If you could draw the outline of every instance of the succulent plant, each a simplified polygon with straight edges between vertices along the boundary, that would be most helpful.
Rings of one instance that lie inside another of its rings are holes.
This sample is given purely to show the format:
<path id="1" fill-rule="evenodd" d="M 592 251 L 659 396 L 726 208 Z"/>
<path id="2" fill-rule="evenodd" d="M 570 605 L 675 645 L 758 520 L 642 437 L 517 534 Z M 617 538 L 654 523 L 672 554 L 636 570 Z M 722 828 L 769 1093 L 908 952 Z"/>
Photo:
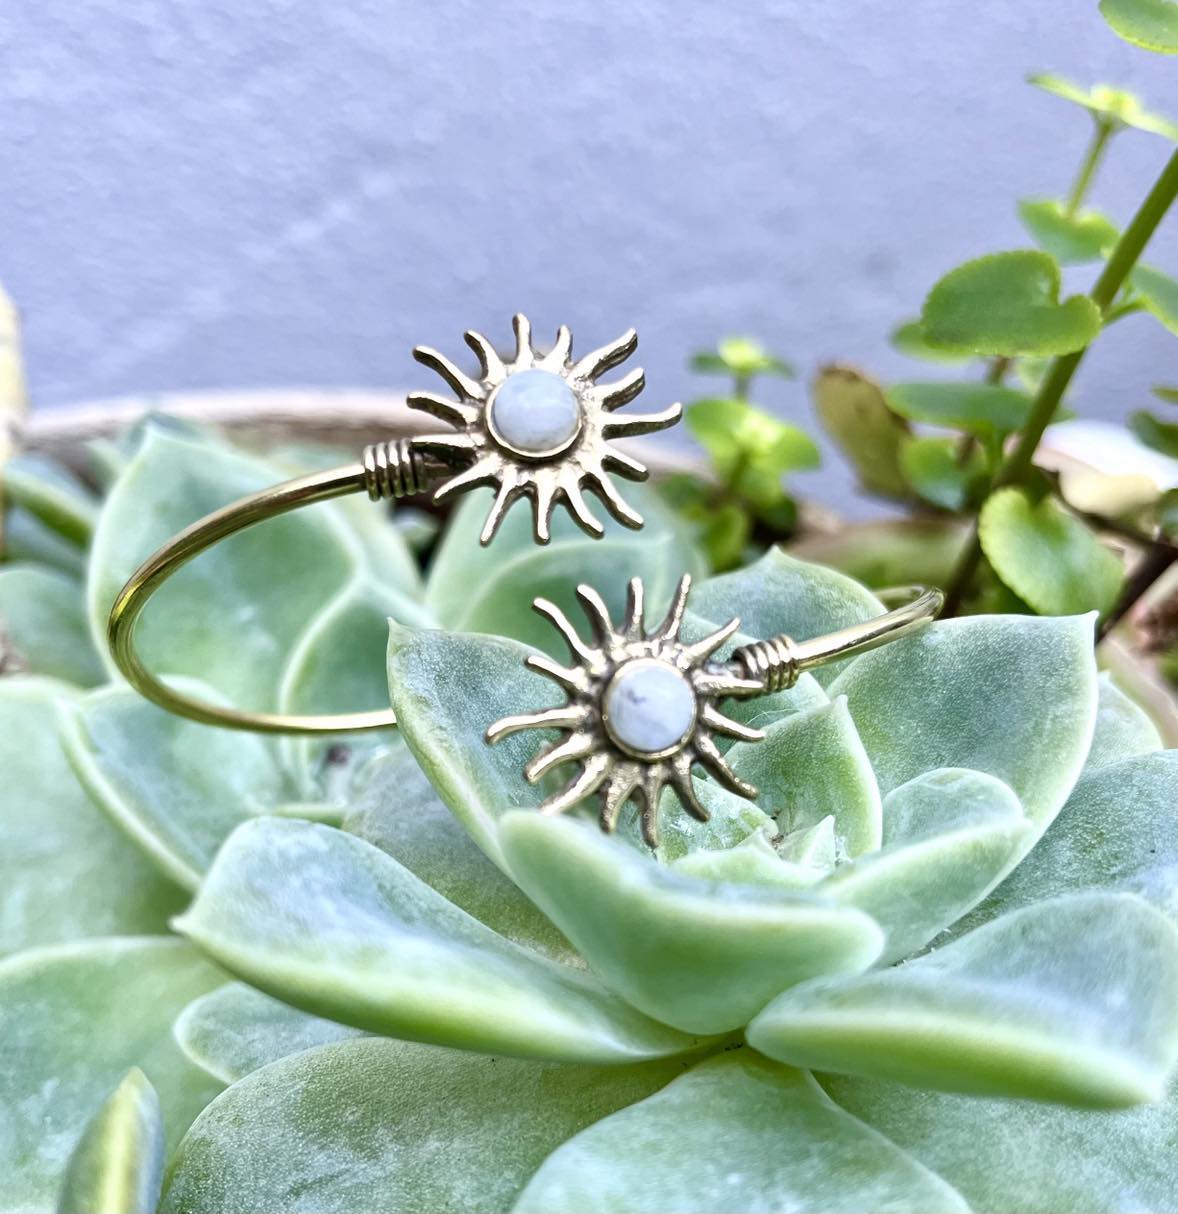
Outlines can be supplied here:
<path id="1" fill-rule="evenodd" d="M 423 579 L 398 526 L 365 502 L 316 507 L 236 538 L 182 571 L 145 618 L 141 645 L 151 665 L 250 708 L 349 709 L 394 703 L 401 732 L 316 742 L 225 732 L 169 716 L 110 679 L 99 636 L 114 591 L 142 556 L 196 516 L 315 458 L 295 451 L 264 462 L 174 423 L 154 422 L 101 452 L 111 483 L 101 503 L 64 475 L 18 461 L 9 480 L 9 540 L 22 559 L 0 567 L 8 675 L 0 681 L 0 951 L 0 1206 L 7 1209 L 244 1211 L 329 1210 L 1023 1211 L 1178 1209 L 1178 1099 L 1168 1094 L 1178 1051 L 1178 753 L 1163 751 L 1149 718 L 1095 668 L 1092 617 L 979 616 L 950 621 L 800 680 L 791 690 L 725 709 L 767 735 L 726 748 L 726 763 L 761 790 L 752 805 L 704 778 L 695 782 L 708 822 L 665 811 L 657 850 L 644 845 L 633 806 L 606 837 L 591 806 L 549 818 L 534 810 L 554 788 L 523 781 L 529 737 L 483 743 L 493 720 L 552 702 L 554 688 L 522 663 L 555 636 L 526 606 L 539 593 L 572 613 L 577 582 L 591 583 L 620 614 L 629 576 L 643 577 L 652 613 L 702 561 L 673 512 L 645 494 L 646 531 L 589 539 L 562 521 L 545 551 L 533 547 L 525 518 L 510 516 L 489 550 L 476 542 L 489 499 L 471 498 L 451 516 Z M 752 566 L 698 583 L 685 630 L 697 635 L 740 615 L 740 642 L 785 630 L 804 638 L 878 613 L 875 596 L 845 575 L 771 551 Z"/>

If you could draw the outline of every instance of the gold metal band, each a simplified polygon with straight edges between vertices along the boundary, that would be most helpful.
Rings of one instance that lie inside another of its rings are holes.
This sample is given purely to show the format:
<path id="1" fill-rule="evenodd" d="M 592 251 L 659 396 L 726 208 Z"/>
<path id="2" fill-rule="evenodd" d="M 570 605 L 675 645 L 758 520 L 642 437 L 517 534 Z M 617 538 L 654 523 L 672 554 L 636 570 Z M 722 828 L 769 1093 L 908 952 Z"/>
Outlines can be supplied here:
<path id="1" fill-rule="evenodd" d="M 304 506 L 367 490 L 374 498 L 424 490 L 427 478 L 419 465 L 405 476 L 387 466 L 387 447 L 368 450 L 362 462 L 290 480 L 248 496 L 191 524 L 146 560 L 121 589 L 108 620 L 108 639 L 115 662 L 132 687 L 164 709 L 201 723 L 239 730 L 288 735 L 317 735 L 391 728 L 397 724 L 393 709 L 343 714 L 305 715 L 244 711 L 199 700 L 174 689 L 146 668 L 134 647 L 136 623 L 153 594 L 181 567 L 220 541 L 261 522 Z M 766 693 L 792 686 L 802 672 L 836 659 L 848 657 L 893 640 L 936 618 L 944 599 L 941 591 L 917 586 L 879 592 L 882 600 L 901 599 L 902 605 L 878 617 L 810 640 L 798 641 L 783 635 L 746 646 L 735 652 L 730 663 L 748 677 L 760 681 Z"/>

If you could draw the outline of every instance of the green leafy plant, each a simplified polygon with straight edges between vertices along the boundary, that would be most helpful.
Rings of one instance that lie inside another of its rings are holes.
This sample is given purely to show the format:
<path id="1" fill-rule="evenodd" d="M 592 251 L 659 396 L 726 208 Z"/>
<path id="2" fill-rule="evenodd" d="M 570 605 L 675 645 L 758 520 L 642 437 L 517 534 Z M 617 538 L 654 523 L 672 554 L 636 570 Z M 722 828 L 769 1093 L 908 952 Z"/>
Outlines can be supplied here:
<path id="1" fill-rule="evenodd" d="M 797 505 L 784 483 L 789 473 L 818 467 L 821 455 L 812 439 L 799 427 L 779 419 L 753 404 L 749 396 L 757 376 L 794 378 L 793 366 L 767 351 L 759 342 L 745 336 L 720 340 L 716 350 L 696 353 L 690 365 L 698 372 L 731 376 L 732 384 L 730 395 L 702 398 L 687 407 L 686 424 L 709 456 L 711 476 L 704 478 L 685 471 L 667 478 L 661 486 L 666 497 L 691 521 L 713 569 L 722 571 L 741 564 L 758 536 L 792 533 L 797 522 Z"/>
<path id="2" fill-rule="evenodd" d="M 61 471 L 33 516 L 58 545 L 0 566 L 0 598 L 14 674 L 1 680 L 0 1022 L 5 1098 L 0 1204 L 9 1209 L 223 1211 L 1023 1210 L 1172 1209 L 1178 1196 L 1173 1075 L 1178 1056 L 1177 753 L 1162 750 L 1154 724 L 1094 666 L 1092 616 L 990 615 L 944 622 L 743 706 L 768 736 L 729 748 L 726 761 L 762 790 L 754 805 L 699 780 L 708 823 L 667 810 L 657 852 L 643 846 L 634 821 L 605 837 L 587 809 L 547 819 L 520 773 L 528 739 L 484 745 L 487 724 L 550 693 L 522 659 L 554 638 L 522 605 L 539 593 L 574 611 L 576 583 L 591 582 L 618 613 L 627 576 L 642 576 L 657 611 L 684 570 L 703 574 L 704 559 L 680 517 L 649 491 L 640 503 L 648 528 L 589 541 L 564 520 L 546 550 L 532 546 L 525 517 L 512 514 L 490 551 L 476 543 L 487 502 L 471 498 L 451 515 L 423 576 L 395 522 L 367 502 L 327 504 L 240 535 L 180 572 L 144 621 L 143 647 L 152 666 L 254 709 L 396 707 L 400 732 L 320 743 L 223 732 L 167 715 L 109 677 L 101 630 L 114 591 L 144 553 L 207 509 L 296 469 L 294 456 L 264 461 L 187 427 L 155 420 L 101 454 L 111 481 L 101 500 Z M 701 580 L 692 596 L 693 630 L 742 617 L 736 643 L 786 630 L 801 639 L 878 613 L 876 596 L 849 576 L 772 551 L 745 569 Z"/>

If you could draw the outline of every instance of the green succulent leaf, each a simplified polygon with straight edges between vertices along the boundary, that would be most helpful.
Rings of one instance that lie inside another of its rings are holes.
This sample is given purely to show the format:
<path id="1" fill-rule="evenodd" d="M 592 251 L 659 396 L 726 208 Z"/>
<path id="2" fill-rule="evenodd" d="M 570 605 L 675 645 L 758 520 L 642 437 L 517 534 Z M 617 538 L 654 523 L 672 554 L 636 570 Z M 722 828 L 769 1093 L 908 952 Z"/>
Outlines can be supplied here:
<path id="1" fill-rule="evenodd" d="M 1055 822 L 1012 874 L 978 910 L 971 922 L 980 922 L 1063 893 L 1090 889 L 1131 890 L 1178 920 L 1178 894 L 1173 875 L 1178 869 L 1178 833 L 1174 829 L 1178 790 L 1178 751 L 1160 751 L 1121 760 L 1084 775 Z"/>
<path id="2" fill-rule="evenodd" d="M 987 482 L 987 464 L 984 452 L 975 445 L 970 446 L 962 460 L 960 439 L 934 436 L 921 436 L 908 439 L 901 450 L 901 468 L 909 484 L 920 498 L 942 509 L 957 512 L 964 510 L 984 489 Z"/>
<path id="3" fill-rule="evenodd" d="M 740 1027 L 781 989 L 816 974 L 860 970 L 876 958 L 882 944 L 880 931 L 868 916 L 808 895 L 698 880 L 669 870 L 585 821 L 516 811 L 500 820 L 500 837 L 511 871 L 524 890 L 569 938 L 607 985 L 645 1013 L 690 1033 L 721 1033 Z"/>
<path id="4" fill-rule="evenodd" d="M 891 345 L 899 352 L 915 359 L 932 363 L 959 364 L 970 361 L 972 356 L 943 349 L 928 342 L 920 319 L 916 318 L 899 325 L 890 336 Z"/>
<path id="5" fill-rule="evenodd" d="M 389 709 L 387 671 L 381 657 L 387 648 L 389 623 L 391 618 L 427 628 L 435 623 L 431 615 L 409 596 L 361 575 L 344 588 L 312 622 L 292 652 L 281 681 L 279 703 L 281 712 L 298 714 L 343 713 Z M 347 802 L 350 777 L 375 748 L 386 746 L 394 733 L 390 731 L 283 740 L 286 768 L 297 773 L 300 795 L 311 800 L 323 797 L 341 805 Z"/>
<path id="6" fill-rule="evenodd" d="M 560 642 L 550 624 L 527 609 L 534 597 L 545 596 L 576 617 L 575 586 L 582 582 L 595 586 L 615 613 L 623 609 L 627 580 L 636 575 L 644 580 L 651 615 L 666 606 L 682 573 L 703 573 L 704 560 L 687 534 L 687 526 L 654 491 L 637 486 L 626 490 L 633 504 L 648 522 L 638 535 L 610 520 L 603 539 L 588 538 L 559 510 L 553 519 L 551 543 L 542 549 L 533 542 L 530 513 L 518 506 L 509 513 L 494 543 L 485 549 L 477 541 L 490 498 L 481 492 L 468 494 L 451 518 L 429 573 L 426 606 L 442 626 L 455 631 L 492 633 L 517 640 L 552 653 Z"/>
<path id="7" fill-rule="evenodd" d="M 1138 97 L 1128 91 L 1105 85 L 1096 85 L 1087 90 L 1057 76 L 1048 74 L 1036 74 L 1028 77 L 1028 82 L 1044 90 L 1086 108 L 1095 119 L 1116 127 L 1131 126 L 1178 142 L 1178 125 L 1166 118 L 1149 112 Z"/>
<path id="8" fill-rule="evenodd" d="M 644 1018 L 577 970 L 558 965 L 507 940 L 463 912 L 383 852 L 346 833 L 319 824 L 261 818 L 239 828 L 223 847 L 191 908 L 174 925 L 237 976 L 296 1007 L 370 1031 L 408 1039 L 528 1057 L 610 1062 L 634 1061 L 690 1048 L 693 1040 Z"/>
<path id="9" fill-rule="evenodd" d="M 1171 458 L 1178 458 L 1178 423 L 1165 422 L 1148 412 L 1139 411 L 1130 415 L 1127 422 L 1129 429 L 1147 446 Z"/>
<path id="10" fill-rule="evenodd" d="M 902 497 L 907 494 L 907 484 L 899 464 L 901 446 L 911 430 L 906 422 L 892 411 L 878 383 L 851 367 L 830 365 L 820 371 L 813 384 L 813 396 L 816 413 L 825 429 L 851 461 L 863 487 L 871 492 Z"/>
<path id="11" fill-rule="evenodd" d="M 763 640 L 782 632 L 798 640 L 805 640 L 881 614 L 885 610 L 876 597 L 863 586 L 835 570 L 801 561 L 773 548 L 750 567 L 703 581 L 693 592 L 690 609 L 699 617 L 721 625 L 734 616 L 741 618 L 743 634 Z M 823 687 L 832 683 L 844 663 L 831 663 L 816 670 L 815 677 Z"/>
<path id="12" fill-rule="evenodd" d="M 193 1118 L 221 1086 L 189 1063 L 171 1038 L 172 1020 L 189 1001 L 225 980 L 222 975 L 181 941 L 158 938 L 113 938 L 27 951 L 0 963 L 0 1038 L 4 1043 L 0 1080 L 4 1093 L 4 1167 L 0 1172 L 0 1205 L 12 1211 L 54 1208 L 71 1154 L 91 1120 L 132 1065 L 140 1067 L 158 1093 L 167 1140 L 174 1145 Z"/>
<path id="13" fill-rule="evenodd" d="M 828 817 L 832 818 L 837 850 L 842 856 L 852 857 L 878 849 L 882 835 L 881 799 L 872 769 L 843 698 L 778 720 L 768 727 L 763 741 L 735 744 L 726 757 L 734 772 L 760 790 L 756 803 L 773 819 L 782 835 L 815 826 Z"/>
<path id="14" fill-rule="evenodd" d="M 156 1210 L 162 1186 L 165 1146 L 162 1113 L 158 1094 L 139 1067 L 132 1067 L 88 1124 L 68 1164 L 57 1207 L 60 1214 L 149 1214 Z"/>
<path id="15" fill-rule="evenodd" d="M 968 1211 L 965 1202 L 949 1185 L 833 1103 L 809 1074 L 771 1064 L 745 1049 L 708 1060 L 652 1096 L 595 1123 L 558 1148 L 537 1171 L 514 1207 L 517 1214 L 676 1211 L 686 1214 L 739 1214 L 751 1210 L 816 1210 L 857 1214 L 863 1211 L 905 1210 Z"/>
<path id="16" fill-rule="evenodd" d="M 7 500 L 27 510 L 49 528 L 69 542 L 83 547 L 89 543 L 96 522 L 98 504 L 92 493 L 75 476 L 60 465 L 38 454 L 21 454 L 4 464 L 4 492 Z"/>
<path id="17" fill-rule="evenodd" d="M 947 1090 L 1058 1100 L 1087 1106 L 1114 1108 L 1160 1099 L 1178 1054 L 1178 927 L 1133 894 L 1092 893 L 1060 898 L 1008 914 L 931 953 L 897 967 L 849 977 L 819 979 L 784 993 L 748 1026 L 749 1043 L 766 1054 L 792 1064 Z"/>
<path id="18" fill-rule="evenodd" d="M 1033 403 L 1030 395 L 1017 389 L 987 383 L 910 381 L 894 384 L 887 393 L 888 405 L 897 413 L 911 420 L 939 426 L 956 428 L 985 437 L 1008 433 L 1022 426 Z"/>
<path id="19" fill-rule="evenodd" d="M 64 539 L 29 512 L 19 507 L 9 506 L 4 512 L 2 534 L 0 538 L 0 560 L 42 564 L 61 571 L 73 577 L 82 578 L 86 573 L 86 551 Z"/>
<path id="20" fill-rule="evenodd" d="M 195 892 L 221 844 L 239 824 L 259 814 L 272 811 L 288 797 L 287 780 L 277 764 L 273 744 L 260 735 L 199 725 L 159 708 L 128 687 L 112 686 L 70 702 L 62 710 L 62 739 L 72 767 L 100 809 L 159 866 L 162 873 L 188 890 Z M 211 698 L 207 689 L 194 688 L 194 693 Z"/>
<path id="21" fill-rule="evenodd" d="M 1178 1101 L 1173 1090 L 1164 1103 L 1113 1113 L 1023 1101 L 946 1094 L 847 1076 L 824 1076 L 823 1085 L 841 1106 L 864 1120 L 957 1187 L 974 1210 L 1030 1214 L 1055 1211 L 1083 1214 L 1093 1211 L 1162 1211 L 1172 1208 L 1178 1185 L 1178 1158 L 1172 1148 L 1178 1129 Z"/>
<path id="22" fill-rule="evenodd" d="M 1076 296 L 1060 301 L 1061 276 L 1058 264 L 1049 254 L 1037 251 L 1016 251 L 986 256 L 966 263 L 941 278 L 926 298 L 921 319 L 928 341 L 958 352 L 995 356 L 1056 355 L 1082 349 L 1099 333 L 1103 323 L 1099 308 L 1086 296 Z"/>
<path id="23" fill-rule="evenodd" d="M 1083 773 L 1084 777 L 1111 764 L 1162 749 L 1163 743 L 1156 725 L 1144 710 L 1116 686 L 1108 672 L 1102 672 L 1099 677 L 1099 690 L 1097 718 L 1092 742 Z"/>
<path id="24" fill-rule="evenodd" d="M 223 1084 L 230 1085 L 274 1061 L 322 1045 L 363 1036 L 360 1030 L 299 1011 L 243 983 L 231 982 L 192 1001 L 177 1018 L 173 1031 L 176 1040 L 188 1059 Z"/>
<path id="25" fill-rule="evenodd" d="M 276 708 L 279 682 L 288 656 L 312 619 L 351 577 L 358 563 L 358 547 L 330 506 L 288 514 L 222 542 L 180 571 L 160 590 L 138 626 L 138 648 L 147 666 L 155 672 L 192 677 L 206 682 L 232 703 L 260 710 Z M 210 444 L 200 444 L 152 426 L 105 501 L 94 539 L 89 593 L 91 625 L 97 639 L 104 637 L 108 612 L 122 583 L 152 551 L 202 515 L 280 479 L 282 474 L 270 466 Z"/>
<path id="26" fill-rule="evenodd" d="M 72 703 L 77 693 L 66 685 L 39 678 L 16 677 L 0 680 L 0 818 L 5 846 L 0 851 L 0 953 L 81 937 L 163 932 L 168 918 L 184 904 L 183 891 L 158 874 L 154 866 L 92 803 L 70 769 L 57 736 L 57 705 Z"/>
<path id="27" fill-rule="evenodd" d="M 1082 768 L 1090 744 L 1096 712 L 1097 688 L 1090 617 L 1044 618 L 1022 616 L 986 616 L 939 622 L 855 659 L 829 690 L 832 696 L 843 693 L 884 795 L 933 768 L 967 768 L 992 775 L 1012 787 L 1029 817 L 1044 828 L 1063 805 Z"/>
<path id="28" fill-rule="evenodd" d="M 1101 0 L 1100 11 L 1114 31 L 1127 41 L 1148 50 L 1166 54 L 1178 54 L 1178 4 L 1170 0 Z"/>
<path id="29" fill-rule="evenodd" d="M 1142 304 L 1162 325 L 1172 333 L 1178 334 L 1178 281 L 1158 270 L 1139 264 L 1131 273 L 1130 280 Z"/>
<path id="30" fill-rule="evenodd" d="M 872 916 L 887 934 L 887 944 L 881 962 L 894 962 L 918 950 L 980 901 L 1022 856 L 1034 832 L 1013 792 L 1002 782 L 982 773 L 959 769 L 932 771 L 890 792 L 882 813 L 889 831 L 883 848 L 838 868 L 817 890 L 843 905 L 855 907 Z"/>
<path id="31" fill-rule="evenodd" d="M 438 793 L 480 847 L 503 868 L 495 824 L 499 816 L 512 807 L 539 805 L 543 795 L 526 783 L 521 772 L 538 745 L 536 739 L 520 733 L 489 747 L 484 740 L 487 728 L 503 716 L 551 707 L 562 698 L 554 684 L 524 667 L 530 649 L 506 639 L 391 626 L 388 649 L 388 674 L 391 698 L 404 741 Z"/>
<path id="32" fill-rule="evenodd" d="M 675 1061 L 623 1067 L 597 1067 L 522 1062 L 388 1040 L 354 1040 L 310 1050 L 260 1069 L 229 1089 L 202 1114 L 181 1144 L 161 1207 L 164 1212 L 302 1210 L 325 1214 L 354 1214 L 357 1210 L 403 1214 L 508 1209 L 531 1175 L 560 1143 L 600 1118 L 650 1095 L 683 1068 Z"/>
<path id="33" fill-rule="evenodd" d="M 422 769 L 405 746 L 395 746 L 375 759 L 362 775 L 352 803 L 343 820 L 343 828 L 384 851 L 451 902 L 508 939 L 561 961 L 579 963 L 574 952 L 553 925 L 488 858 L 440 799 Z"/>
<path id="34" fill-rule="evenodd" d="M 1024 601 L 1042 615 L 1064 615 L 1088 611 L 1107 612 L 1116 600 L 1125 576 L 1122 561 L 1099 541 L 1086 524 L 1050 495 L 1034 503 L 1025 491 L 1012 486 L 993 492 L 984 505 L 979 520 L 979 537 L 985 556 L 1000 578 Z"/>
<path id="35" fill-rule="evenodd" d="M 1048 199 L 1025 199 L 1018 203 L 1019 218 L 1036 243 L 1062 265 L 1083 264 L 1103 260 L 1119 238 L 1119 230 L 1104 214 L 1090 209 L 1069 213 L 1064 202 Z"/>
<path id="36" fill-rule="evenodd" d="M 55 568 L 33 564 L 0 565 L 0 643 L 27 671 L 60 679 L 81 686 L 91 686 L 105 679 L 105 670 L 93 647 L 84 608 L 84 595 L 80 582 Z"/>

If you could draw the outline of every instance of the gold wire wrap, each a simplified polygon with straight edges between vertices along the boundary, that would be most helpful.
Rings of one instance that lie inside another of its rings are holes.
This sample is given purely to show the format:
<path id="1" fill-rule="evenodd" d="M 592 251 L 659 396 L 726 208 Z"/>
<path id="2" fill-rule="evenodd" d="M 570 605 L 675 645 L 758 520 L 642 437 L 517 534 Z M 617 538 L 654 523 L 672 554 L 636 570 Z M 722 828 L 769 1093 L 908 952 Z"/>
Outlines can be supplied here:
<path id="1" fill-rule="evenodd" d="M 766 694 L 784 690 L 794 685 L 801 673 L 823 664 L 862 653 L 899 638 L 934 620 L 944 604 L 944 595 L 939 589 L 920 586 L 904 586 L 877 591 L 876 595 L 883 603 L 898 602 L 898 606 L 884 614 L 807 641 L 797 641 L 784 634 L 738 648 L 732 655 L 731 663 L 748 677 L 762 681 Z"/>
<path id="2" fill-rule="evenodd" d="M 402 437 L 393 441 L 373 444 L 365 448 L 362 457 L 365 476 L 365 487 L 370 500 L 397 499 L 422 493 L 430 486 L 431 472 L 424 455 L 416 449 L 411 438 Z"/>

